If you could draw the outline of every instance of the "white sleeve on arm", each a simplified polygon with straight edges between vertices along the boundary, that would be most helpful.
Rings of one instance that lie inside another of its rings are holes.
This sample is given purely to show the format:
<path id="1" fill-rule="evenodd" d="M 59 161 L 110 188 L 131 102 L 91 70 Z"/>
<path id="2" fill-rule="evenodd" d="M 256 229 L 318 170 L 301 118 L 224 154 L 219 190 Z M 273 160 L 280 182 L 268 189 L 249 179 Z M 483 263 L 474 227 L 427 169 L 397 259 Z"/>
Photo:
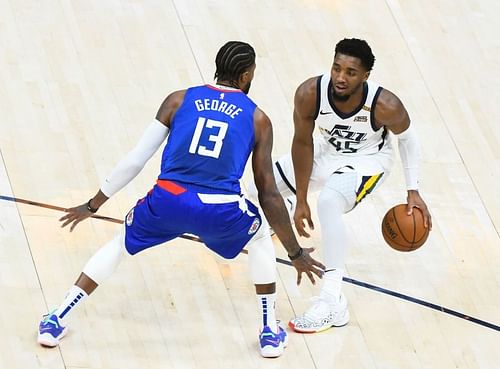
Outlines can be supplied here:
<path id="1" fill-rule="evenodd" d="M 162 123 L 155 119 L 146 129 L 136 146 L 122 159 L 105 179 L 101 186 L 101 190 L 108 198 L 120 190 L 132 180 L 143 168 L 146 163 L 157 150 L 168 135 L 169 129 Z"/>
<path id="2" fill-rule="evenodd" d="M 397 134 L 399 151 L 402 162 L 405 178 L 407 190 L 418 190 L 418 173 L 420 157 L 420 147 L 418 137 L 411 124 L 404 132 Z"/>

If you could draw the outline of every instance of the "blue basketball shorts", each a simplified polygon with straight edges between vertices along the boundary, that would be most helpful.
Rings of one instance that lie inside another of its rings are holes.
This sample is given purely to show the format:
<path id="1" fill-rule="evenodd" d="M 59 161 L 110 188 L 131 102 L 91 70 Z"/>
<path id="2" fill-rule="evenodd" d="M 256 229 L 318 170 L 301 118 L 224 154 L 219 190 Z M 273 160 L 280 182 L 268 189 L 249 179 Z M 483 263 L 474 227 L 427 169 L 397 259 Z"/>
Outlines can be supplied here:
<path id="1" fill-rule="evenodd" d="M 189 190 L 174 182 L 165 180 L 158 180 L 153 189 L 131 209 L 125 219 L 126 227 L 125 243 L 128 252 L 133 255 L 146 249 L 176 238 L 185 233 L 193 234 L 199 237 L 207 247 L 222 257 L 229 259 L 236 257 L 257 231 L 262 222 L 258 209 L 254 204 L 241 195 L 213 194 L 202 194 Z"/>

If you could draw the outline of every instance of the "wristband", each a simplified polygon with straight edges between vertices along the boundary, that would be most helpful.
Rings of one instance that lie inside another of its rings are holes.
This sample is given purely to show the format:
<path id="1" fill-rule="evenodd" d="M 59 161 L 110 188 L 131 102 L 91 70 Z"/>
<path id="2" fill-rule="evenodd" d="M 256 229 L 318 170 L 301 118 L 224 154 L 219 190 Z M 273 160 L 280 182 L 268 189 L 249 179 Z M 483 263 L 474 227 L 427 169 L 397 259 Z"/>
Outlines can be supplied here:
<path id="1" fill-rule="evenodd" d="M 97 212 L 99 208 L 92 208 L 90 204 L 90 203 L 92 199 L 89 199 L 89 200 L 86 205 L 87 210 L 92 213 L 96 213 Z"/>
<path id="2" fill-rule="evenodd" d="M 290 256 L 289 254 L 288 256 L 291 261 L 293 261 L 299 258 L 303 255 L 303 248 L 301 247 L 298 252 L 294 255 Z"/>

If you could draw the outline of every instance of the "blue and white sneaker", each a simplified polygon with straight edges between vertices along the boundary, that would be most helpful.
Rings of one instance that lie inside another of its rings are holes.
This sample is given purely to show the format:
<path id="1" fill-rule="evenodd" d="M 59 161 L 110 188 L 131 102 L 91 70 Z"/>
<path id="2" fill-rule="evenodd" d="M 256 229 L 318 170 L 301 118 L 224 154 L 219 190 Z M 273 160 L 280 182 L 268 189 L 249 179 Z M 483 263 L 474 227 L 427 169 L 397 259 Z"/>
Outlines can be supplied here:
<path id="1" fill-rule="evenodd" d="M 283 328 L 278 325 L 278 333 L 274 333 L 269 326 L 265 326 L 261 332 L 259 337 L 260 341 L 261 356 L 268 358 L 272 358 L 279 357 L 283 352 L 288 343 L 288 337 L 286 332 Z"/>
<path id="2" fill-rule="evenodd" d="M 37 340 L 40 345 L 48 347 L 54 347 L 58 345 L 67 332 L 67 327 L 62 326 L 57 315 L 52 312 L 48 314 L 43 316 L 43 320 L 39 323 L 38 338 Z"/>

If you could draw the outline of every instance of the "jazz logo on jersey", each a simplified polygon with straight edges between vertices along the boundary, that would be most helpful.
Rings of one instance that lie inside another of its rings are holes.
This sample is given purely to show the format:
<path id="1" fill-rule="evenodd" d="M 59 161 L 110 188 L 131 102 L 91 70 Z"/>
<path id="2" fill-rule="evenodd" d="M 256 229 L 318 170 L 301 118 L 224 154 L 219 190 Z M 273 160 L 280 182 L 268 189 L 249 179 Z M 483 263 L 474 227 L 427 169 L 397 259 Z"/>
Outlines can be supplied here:
<path id="1" fill-rule="evenodd" d="M 336 124 L 330 131 L 320 127 L 322 134 L 328 137 L 328 142 L 335 147 L 337 151 L 345 153 L 353 153 L 357 151 L 357 149 L 351 145 L 356 145 L 366 140 L 367 133 L 363 132 L 359 132 L 351 131 L 351 126 L 346 125 Z"/>
<path id="2" fill-rule="evenodd" d="M 332 130 L 328 132 L 330 136 L 335 137 L 341 139 L 352 141 L 358 143 L 365 140 L 365 138 L 367 134 L 364 132 L 357 132 L 351 131 L 351 126 L 346 125 L 336 124 L 332 129 Z"/>
<path id="3" fill-rule="evenodd" d="M 133 209 L 127 214 L 126 219 L 126 224 L 127 226 L 131 226 L 133 222 L 134 214 L 134 209 Z"/>
<path id="4" fill-rule="evenodd" d="M 337 124 L 330 130 L 325 129 L 320 126 L 320 130 L 324 135 L 337 138 L 338 139 L 342 139 L 351 141 L 359 143 L 365 140 L 367 134 L 364 132 L 359 132 L 351 131 L 351 126 Z"/>
<path id="5" fill-rule="evenodd" d="M 259 218 L 255 218 L 253 222 L 248 231 L 248 234 L 251 235 L 255 233 L 259 228 L 260 226 L 260 222 Z"/>

